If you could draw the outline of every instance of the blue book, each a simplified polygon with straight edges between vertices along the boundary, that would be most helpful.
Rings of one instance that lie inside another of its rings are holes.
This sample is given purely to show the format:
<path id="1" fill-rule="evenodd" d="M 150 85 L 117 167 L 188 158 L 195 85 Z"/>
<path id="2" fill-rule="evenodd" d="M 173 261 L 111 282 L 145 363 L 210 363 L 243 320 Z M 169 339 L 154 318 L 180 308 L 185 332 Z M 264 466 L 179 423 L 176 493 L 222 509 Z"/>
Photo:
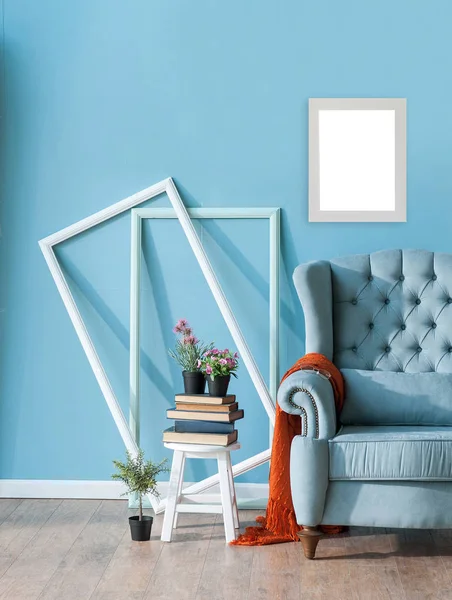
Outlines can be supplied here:
<path id="1" fill-rule="evenodd" d="M 211 433 L 226 434 L 234 431 L 234 423 L 224 423 L 212 421 L 182 420 L 175 420 L 174 427 L 174 432 L 185 433 Z"/>

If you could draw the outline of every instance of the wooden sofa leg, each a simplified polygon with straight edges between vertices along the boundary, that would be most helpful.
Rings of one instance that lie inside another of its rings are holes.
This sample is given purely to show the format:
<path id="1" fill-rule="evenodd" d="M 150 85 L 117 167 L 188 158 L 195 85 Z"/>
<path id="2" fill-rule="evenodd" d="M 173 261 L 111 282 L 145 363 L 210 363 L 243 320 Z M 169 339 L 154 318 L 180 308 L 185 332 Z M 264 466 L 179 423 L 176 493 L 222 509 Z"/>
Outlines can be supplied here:
<path id="1" fill-rule="evenodd" d="M 314 559 L 317 547 L 319 540 L 324 536 L 318 527 L 312 527 L 304 526 L 302 530 L 298 534 L 303 547 L 304 554 L 307 559 Z"/>

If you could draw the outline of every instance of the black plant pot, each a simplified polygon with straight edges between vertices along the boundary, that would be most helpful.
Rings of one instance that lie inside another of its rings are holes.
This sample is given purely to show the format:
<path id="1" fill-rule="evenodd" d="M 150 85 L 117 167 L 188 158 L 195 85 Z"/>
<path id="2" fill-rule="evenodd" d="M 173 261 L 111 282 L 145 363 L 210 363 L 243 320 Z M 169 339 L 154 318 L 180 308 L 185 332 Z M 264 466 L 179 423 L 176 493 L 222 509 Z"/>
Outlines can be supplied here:
<path id="1" fill-rule="evenodd" d="M 192 372 L 188 371 L 183 371 L 184 386 L 184 390 L 186 394 L 204 394 L 205 388 L 205 379 L 204 374 L 199 371 Z"/>
<path id="2" fill-rule="evenodd" d="M 216 377 L 212 380 L 210 376 L 206 376 L 208 384 L 209 394 L 211 396 L 217 396 L 221 397 L 226 396 L 230 380 L 230 375 L 221 375 Z"/>
<path id="3" fill-rule="evenodd" d="M 139 515 L 135 516 L 129 517 L 129 522 L 131 534 L 132 541 L 150 541 L 151 531 L 154 517 L 143 515 L 141 522 L 139 519 Z"/>

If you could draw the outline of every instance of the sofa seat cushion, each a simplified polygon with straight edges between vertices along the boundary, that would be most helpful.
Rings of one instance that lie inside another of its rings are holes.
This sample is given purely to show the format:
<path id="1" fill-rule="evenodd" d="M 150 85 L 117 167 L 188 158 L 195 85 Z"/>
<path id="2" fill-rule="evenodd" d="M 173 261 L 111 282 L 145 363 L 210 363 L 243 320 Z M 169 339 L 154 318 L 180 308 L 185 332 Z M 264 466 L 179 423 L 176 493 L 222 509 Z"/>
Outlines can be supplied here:
<path id="1" fill-rule="evenodd" d="M 438 426 L 343 426 L 335 437 L 329 441 L 329 480 L 426 480 L 437 481 L 452 480 L 452 427 Z"/>

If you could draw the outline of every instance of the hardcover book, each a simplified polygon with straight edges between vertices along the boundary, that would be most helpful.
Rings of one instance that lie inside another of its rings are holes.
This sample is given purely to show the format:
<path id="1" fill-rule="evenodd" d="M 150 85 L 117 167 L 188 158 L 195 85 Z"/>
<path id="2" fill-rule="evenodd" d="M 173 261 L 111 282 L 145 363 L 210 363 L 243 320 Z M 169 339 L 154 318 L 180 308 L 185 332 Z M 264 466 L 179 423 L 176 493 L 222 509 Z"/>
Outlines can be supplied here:
<path id="1" fill-rule="evenodd" d="M 177 394 L 175 397 L 176 402 L 180 402 L 198 404 L 202 403 L 216 405 L 231 404 L 236 401 L 235 395 L 228 395 L 224 397 L 216 396 L 211 396 L 208 394 L 201 394 L 197 395 L 191 394 Z"/>
<path id="2" fill-rule="evenodd" d="M 229 404 L 222 405 L 202 404 L 193 404 L 176 401 L 176 410 L 180 410 L 197 411 L 215 413 L 224 413 L 233 412 L 238 409 L 238 403 L 236 402 Z"/>
<path id="3" fill-rule="evenodd" d="M 171 419 L 182 420 L 211 421 L 213 420 L 213 414 L 209 412 L 189 411 L 184 411 L 173 409 L 167 409 L 167 418 Z M 228 413 L 215 413 L 215 422 L 230 423 L 243 418 L 244 414 L 243 409 Z"/>
<path id="4" fill-rule="evenodd" d="M 198 433 L 176 432 L 173 426 L 163 432 L 163 441 L 166 442 L 183 443 L 202 444 L 222 446 L 227 446 L 236 441 L 238 436 L 237 430 L 227 434 Z"/>
<path id="5" fill-rule="evenodd" d="M 226 434 L 234 431 L 234 423 L 221 423 L 213 421 L 180 420 L 176 420 L 174 424 L 174 431 L 185 433 L 221 433 Z"/>

